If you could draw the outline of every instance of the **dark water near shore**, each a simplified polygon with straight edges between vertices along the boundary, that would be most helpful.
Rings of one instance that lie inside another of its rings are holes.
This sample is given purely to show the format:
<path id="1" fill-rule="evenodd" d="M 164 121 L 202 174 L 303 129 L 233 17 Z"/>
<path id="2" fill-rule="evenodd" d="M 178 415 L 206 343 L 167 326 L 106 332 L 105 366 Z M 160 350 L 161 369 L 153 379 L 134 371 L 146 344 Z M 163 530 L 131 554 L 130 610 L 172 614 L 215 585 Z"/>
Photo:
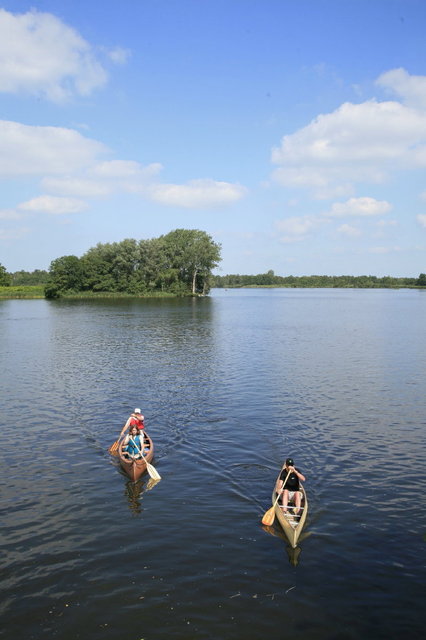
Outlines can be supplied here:
<path id="1" fill-rule="evenodd" d="M 423 639 L 425 622 L 426 537 L 425 496 L 426 464 L 426 293 L 412 290 L 274 290 L 215 290 L 207 299 L 85 302 L 30 300 L 0 301 L 1 416 L 1 534 L 0 625 L 2 637 L 110 640 L 178 640 L 294 638 L 306 640 Z M 260 521 L 269 504 L 273 485 L 283 459 L 291 454 L 305 475 L 310 506 L 304 537 L 296 554 L 291 552 L 277 527 L 264 531 Z M 156 447 L 155 466 L 163 478 L 151 491 L 146 478 L 134 486 L 119 471 L 106 451 L 134 406 L 141 406 Z"/>

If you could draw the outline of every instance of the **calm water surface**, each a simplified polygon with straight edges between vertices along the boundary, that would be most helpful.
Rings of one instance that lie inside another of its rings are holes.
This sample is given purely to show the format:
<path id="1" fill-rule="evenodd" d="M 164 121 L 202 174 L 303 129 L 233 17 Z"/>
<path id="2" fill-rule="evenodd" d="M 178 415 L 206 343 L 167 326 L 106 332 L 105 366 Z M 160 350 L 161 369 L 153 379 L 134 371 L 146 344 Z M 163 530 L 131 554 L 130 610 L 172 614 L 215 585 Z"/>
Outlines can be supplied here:
<path id="1" fill-rule="evenodd" d="M 101 301 L 85 302 L 30 300 L 0 301 L 1 419 L 1 545 L 0 612 L 2 637 L 110 640 L 182 640 L 290 638 L 305 640 L 356 640 L 424 637 L 425 614 L 426 346 L 426 293 L 419 290 L 214 290 L 209 298 L 194 300 Z M 290 454 L 304 474 L 311 505 L 303 537 L 296 552 L 290 551 L 277 525 L 267 530 L 261 525 L 281 463 Z M 136 486 L 128 482 L 106 451 L 135 406 L 141 406 L 156 447 L 155 466 L 163 479 L 152 488 L 145 477 Z"/>

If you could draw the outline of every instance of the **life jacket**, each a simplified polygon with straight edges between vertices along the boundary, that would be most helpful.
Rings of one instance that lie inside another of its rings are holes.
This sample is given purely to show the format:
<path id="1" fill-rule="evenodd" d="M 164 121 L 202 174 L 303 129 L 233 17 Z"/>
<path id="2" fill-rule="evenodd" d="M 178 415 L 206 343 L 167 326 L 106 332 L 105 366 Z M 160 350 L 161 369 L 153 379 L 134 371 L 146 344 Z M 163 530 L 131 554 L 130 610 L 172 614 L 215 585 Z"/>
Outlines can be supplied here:
<path id="1" fill-rule="evenodd" d="M 135 426 L 140 430 L 144 428 L 144 420 L 143 418 L 139 418 L 138 419 L 137 414 L 132 414 L 129 424 L 129 427 Z"/>

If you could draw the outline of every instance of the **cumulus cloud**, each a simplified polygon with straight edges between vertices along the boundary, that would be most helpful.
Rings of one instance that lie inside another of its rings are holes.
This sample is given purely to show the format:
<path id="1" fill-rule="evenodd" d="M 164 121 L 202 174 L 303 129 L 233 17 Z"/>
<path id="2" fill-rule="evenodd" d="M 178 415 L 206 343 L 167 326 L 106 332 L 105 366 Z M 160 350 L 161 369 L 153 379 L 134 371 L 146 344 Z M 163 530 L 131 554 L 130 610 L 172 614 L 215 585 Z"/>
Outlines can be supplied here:
<path id="1" fill-rule="evenodd" d="M 107 73 L 98 61 L 92 48 L 76 31 L 51 14 L 32 10 L 24 14 L 14 14 L 0 8 L 0 91 L 7 93 L 25 93 L 44 97 L 55 102 L 63 102 L 73 95 L 86 96 L 107 83 Z M 116 50 L 110 57 L 124 60 L 124 54 Z"/>
<path id="2" fill-rule="evenodd" d="M 56 215 L 78 213 L 87 208 L 86 203 L 78 199 L 64 198 L 47 195 L 43 195 L 17 205 L 20 210 L 32 212 L 39 212 Z"/>
<path id="3" fill-rule="evenodd" d="M 83 136 L 75 130 L 57 127 L 43 126 L 31 126 L 9 121 L 0 121 L 0 177 L 11 177 L 29 175 L 62 174 L 71 172 L 93 164 L 98 155 L 105 153 L 107 149 L 103 144 Z"/>
<path id="4" fill-rule="evenodd" d="M 359 217 L 383 215 L 390 211 L 392 207 L 387 201 L 379 201 L 370 197 L 360 197 L 358 198 L 352 198 L 344 202 L 337 202 L 333 204 L 329 215 L 336 217 L 341 217 L 352 216 Z"/>
<path id="5" fill-rule="evenodd" d="M 108 57 L 116 64 L 121 64 L 119 65 L 125 64 L 130 57 L 131 53 L 128 49 L 124 49 L 120 47 L 116 47 L 116 48 L 108 52 L 107 53 Z"/>
<path id="6" fill-rule="evenodd" d="M 281 242 L 294 242 L 304 240 L 307 235 L 316 230 L 327 221 L 320 217 L 306 215 L 299 217 L 295 216 L 276 221 L 275 226 L 280 235 Z"/>
<path id="7" fill-rule="evenodd" d="M 354 237 L 358 237 L 361 235 L 361 231 L 357 228 L 351 225 L 347 224 L 342 224 L 337 230 L 339 234 L 349 237 L 356 238 Z"/>
<path id="8" fill-rule="evenodd" d="M 112 160 L 114 161 L 106 161 L 91 168 L 90 173 L 98 177 L 110 179 L 131 179 L 135 178 L 142 179 L 150 179 L 159 173 L 163 167 L 160 163 L 151 163 L 150 165 L 144 166 L 135 161 Z"/>
<path id="9" fill-rule="evenodd" d="M 132 193 L 167 206 L 177 206 L 187 208 L 211 208 L 236 202 L 248 192 L 242 185 L 208 179 L 191 180 L 184 184 L 162 184 L 157 177 L 163 167 L 160 163 L 152 163 L 145 166 L 136 161 L 120 160 L 99 161 L 99 157 L 109 151 L 103 144 L 84 136 L 75 130 L 56 127 L 31 126 L 9 121 L 0 121 L 0 178 L 15 178 L 25 176 L 40 176 L 42 189 L 47 194 L 30 201 L 29 205 L 19 207 L 26 210 L 44 210 L 53 213 L 68 213 L 82 210 L 82 205 L 71 199 L 55 199 L 54 195 L 87 198 L 101 198 L 113 193 Z"/>
<path id="10" fill-rule="evenodd" d="M 397 225 L 397 221 L 395 220 L 380 220 L 375 223 L 377 227 L 382 228 L 388 227 L 391 226 L 395 226 Z"/>
<path id="11" fill-rule="evenodd" d="M 426 109 L 426 77 L 411 75 L 403 68 L 397 68 L 384 73 L 380 75 L 376 82 L 377 85 L 398 96 L 407 104 L 416 108 Z"/>
<path id="12" fill-rule="evenodd" d="M 63 177 L 65 178 L 45 177 L 41 182 L 42 189 L 51 193 L 63 195 L 92 198 L 104 197 L 108 195 L 112 192 L 112 187 L 106 182 L 102 182 L 83 178 Z"/>
<path id="13" fill-rule="evenodd" d="M 20 219 L 24 216 L 23 215 L 14 209 L 2 209 L 4 210 L 0 210 L 0 219 L 5 220 L 15 220 Z"/>
<path id="14" fill-rule="evenodd" d="M 359 104 L 345 103 L 332 113 L 320 115 L 308 125 L 292 134 L 283 137 L 280 146 L 272 150 L 272 162 L 280 166 L 273 173 L 274 180 L 285 187 L 311 187 L 320 198 L 321 193 L 343 187 L 348 195 L 358 182 L 382 183 L 393 170 L 426 166 L 426 113 L 396 102 L 379 102 L 373 100 Z"/>
<path id="15" fill-rule="evenodd" d="M 210 179 L 196 179 L 182 185 L 174 184 L 158 184 L 152 185 L 149 189 L 148 194 L 151 200 L 167 205 L 188 208 L 209 208 L 228 204 L 236 201 L 242 198 L 247 192 L 246 188 L 240 185 L 226 182 L 215 181 Z"/>
<path id="16" fill-rule="evenodd" d="M 138 193 L 146 196 L 156 176 L 162 168 L 162 164 L 154 163 L 146 166 L 134 161 L 115 160 L 97 164 L 89 168 L 84 177 L 74 177 L 70 176 L 58 177 L 46 177 L 41 182 L 42 187 L 51 193 L 92 198 L 104 197 L 110 194 L 119 192 Z"/>
<path id="17" fill-rule="evenodd" d="M 417 220 L 420 225 L 426 228 L 426 214 L 418 214 L 416 217 Z"/>
<path id="18" fill-rule="evenodd" d="M 374 247 L 371 247 L 368 251 L 373 254 L 387 254 L 401 251 L 401 248 L 398 246 L 378 246 Z"/>

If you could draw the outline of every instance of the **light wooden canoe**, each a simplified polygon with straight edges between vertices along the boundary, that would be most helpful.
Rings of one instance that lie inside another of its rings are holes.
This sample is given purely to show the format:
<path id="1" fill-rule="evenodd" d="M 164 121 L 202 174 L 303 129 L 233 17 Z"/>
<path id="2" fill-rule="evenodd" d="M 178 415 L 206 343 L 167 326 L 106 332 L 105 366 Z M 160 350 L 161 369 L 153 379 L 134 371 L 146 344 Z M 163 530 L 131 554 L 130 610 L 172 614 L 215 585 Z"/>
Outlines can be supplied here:
<path id="1" fill-rule="evenodd" d="M 300 484 L 300 491 L 302 495 L 301 504 L 301 508 L 302 508 L 300 517 L 294 516 L 294 510 L 292 501 L 289 504 L 286 515 L 283 511 L 283 508 L 281 504 L 281 499 L 275 506 L 275 515 L 287 538 L 292 548 L 296 548 L 298 540 L 306 520 L 308 509 L 308 502 L 306 492 L 302 484 Z M 275 489 L 276 483 L 275 483 L 272 495 L 272 504 L 274 504 L 277 496 Z"/>
<path id="2" fill-rule="evenodd" d="M 120 444 L 118 448 L 118 454 L 120 466 L 133 482 L 137 482 L 147 468 L 146 462 L 151 463 L 154 456 L 154 444 L 150 436 L 145 431 L 144 433 L 145 441 L 145 448 L 149 450 L 144 453 L 144 458 L 132 460 L 123 455 Z"/>

